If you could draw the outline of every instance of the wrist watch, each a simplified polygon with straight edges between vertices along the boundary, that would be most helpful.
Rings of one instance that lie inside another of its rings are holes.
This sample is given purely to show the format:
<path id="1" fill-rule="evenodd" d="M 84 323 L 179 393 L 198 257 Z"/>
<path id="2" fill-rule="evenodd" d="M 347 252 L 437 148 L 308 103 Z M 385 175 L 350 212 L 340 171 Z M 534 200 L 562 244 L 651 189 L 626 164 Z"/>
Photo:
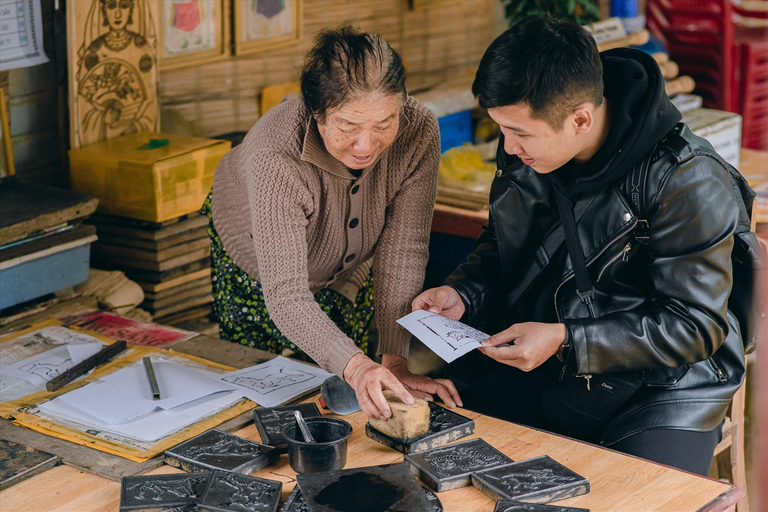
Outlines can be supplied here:
<path id="1" fill-rule="evenodd" d="M 556 354 L 556 356 L 559 361 L 564 363 L 566 359 L 571 346 L 569 339 L 566 339 L 560 346 Z"/>

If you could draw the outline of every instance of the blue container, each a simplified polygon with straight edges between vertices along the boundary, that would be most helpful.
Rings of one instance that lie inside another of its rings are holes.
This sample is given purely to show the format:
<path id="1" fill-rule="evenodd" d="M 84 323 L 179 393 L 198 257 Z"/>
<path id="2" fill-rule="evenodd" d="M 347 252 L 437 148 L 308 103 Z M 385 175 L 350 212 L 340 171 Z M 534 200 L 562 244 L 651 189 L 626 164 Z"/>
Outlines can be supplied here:
<path id="1" fill-rule="evenodd" d="M 444 116 L 438 118 L 438 122 L 441 140 L 441 154 L 451 148 L 460 146 L 466 142 L 472 142 L 473 138 L 472 134 L 471 111 L 467 110 Z"/>
<path id="2" fill-rule="evenodd" d="M 12 266 L 0 268 L 0 309 L 4 309 L 84 282 L 88 277 L 90 250 L 90 241 L 97 239 L 93 235 L 85 243 L 62 251 L 32 259 L 13 265 L 13 261 L 9 262 Z"/>

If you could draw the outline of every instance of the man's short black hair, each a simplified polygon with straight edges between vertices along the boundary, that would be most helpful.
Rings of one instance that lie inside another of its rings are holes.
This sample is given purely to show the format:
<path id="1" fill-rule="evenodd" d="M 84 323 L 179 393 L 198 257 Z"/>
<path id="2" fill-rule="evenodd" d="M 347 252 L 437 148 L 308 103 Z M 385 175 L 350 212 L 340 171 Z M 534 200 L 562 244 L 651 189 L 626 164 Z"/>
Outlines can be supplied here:
<path id="1" fill-rule="evenodd" d="M 472 89 L 482 108 L 492 108 L 527 102 L 531 110 L 531 117 L 545 121 L 556 131 L 562 130 L 563 122 L 575 107 L 584 102 L 590 102 L 598 107 L 602 102 L 604 89 L 602 65 L 595 41 L 587 30 L 575 23 L 556 19 L 547 15 L 524 18 L 502 34 L 491 43 L 481 60 Z"/>

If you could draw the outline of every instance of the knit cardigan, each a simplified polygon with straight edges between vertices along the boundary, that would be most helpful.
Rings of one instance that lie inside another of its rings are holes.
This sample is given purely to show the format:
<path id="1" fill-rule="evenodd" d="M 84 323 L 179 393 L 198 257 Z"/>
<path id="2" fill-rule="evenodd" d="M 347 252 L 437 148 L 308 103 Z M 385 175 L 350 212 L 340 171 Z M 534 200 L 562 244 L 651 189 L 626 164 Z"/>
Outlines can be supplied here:
<path id="1" fill-rule="evenodd" d="M 215 173 L 212 196 L 212 219 L 222 242 L 235 263 L 261 284 L 268 312 L 280 331 L 324 368 L 340 376 L 350 358 L 360 351 L 321 309 L 312 293 L 355 274 L 355 270 L 374 256 L 375 319 L 379 330 L 378 353 L 407 357 L 410 336 L 395 320 L 410 312 L 411 301 L 421 291 L 428 254 L 428 244 L 440 156 L 438 124 L 434 114 L 411 97 L 402 105 L 399 130 L 393 143 L 357 177 L 327 152 L 315 122 L 297 96 L 268 111 L 253 127 L 242 143 L 223 157 Z"/>

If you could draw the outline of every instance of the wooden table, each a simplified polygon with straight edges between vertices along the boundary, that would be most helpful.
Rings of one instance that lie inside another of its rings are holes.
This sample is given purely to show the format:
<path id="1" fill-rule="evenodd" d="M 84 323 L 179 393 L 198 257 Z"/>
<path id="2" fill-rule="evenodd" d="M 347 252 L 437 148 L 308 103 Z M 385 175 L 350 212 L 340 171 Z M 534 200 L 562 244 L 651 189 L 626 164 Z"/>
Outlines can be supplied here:
<path id="1" fill-rule="evenodd" d="M 434 232 L 470 238 L 476 238 L 480 235 L 482 226 L 488 222 L 488 209 L 476 211 L 436 203 L 432 223 L 432 231 Z M 762 175 L 762 182 L 768 182 L 768 152 L 742 148 L 740 159 L 740 172 L 750 178 L 750 182 L 754 187 Z"/>
<path id="2" fill-rule="evenodd" d="M 471 437 L 481 437 L 516 461 L 546 454 L 590 480 L 591 492 L 586 495 L 557 502 L 558 504 L 587 508 L 593 512 L 606 511 L 713 511 L 732 510 L 735 502 L 743 496 L 743 492 L 724 482 L 701 477 L 595 446 L 513 424 L 464 410 L 457 411 L 475 420 L 477 433 Z M 120 483 L 63 465 L 51 469 L 0 492 L 0 507 L 3 512 L 24 511 L 116 511 L 119 505 Z M 402 462 L 402 454 L 374 442 L 365 436 L 365 416 L 359 412 L 342 418 L 353 425 L 354 431 L 349 443 L 347 468 Z M 445 512 L 491 512 L 495 503 L 472 486 L 439 493 Z M 283 501 L 295 485 L 295 472 L 289 467 L 287 455 L 281 455 L 277 463 L 260 471 L 254 475 L 283 482 Z M 251 423 L 235 433 L 240 436 L 259 441 L 259 434 Z M 163 466 L 149 473 L 179 473 L 175 468 Z"/>

